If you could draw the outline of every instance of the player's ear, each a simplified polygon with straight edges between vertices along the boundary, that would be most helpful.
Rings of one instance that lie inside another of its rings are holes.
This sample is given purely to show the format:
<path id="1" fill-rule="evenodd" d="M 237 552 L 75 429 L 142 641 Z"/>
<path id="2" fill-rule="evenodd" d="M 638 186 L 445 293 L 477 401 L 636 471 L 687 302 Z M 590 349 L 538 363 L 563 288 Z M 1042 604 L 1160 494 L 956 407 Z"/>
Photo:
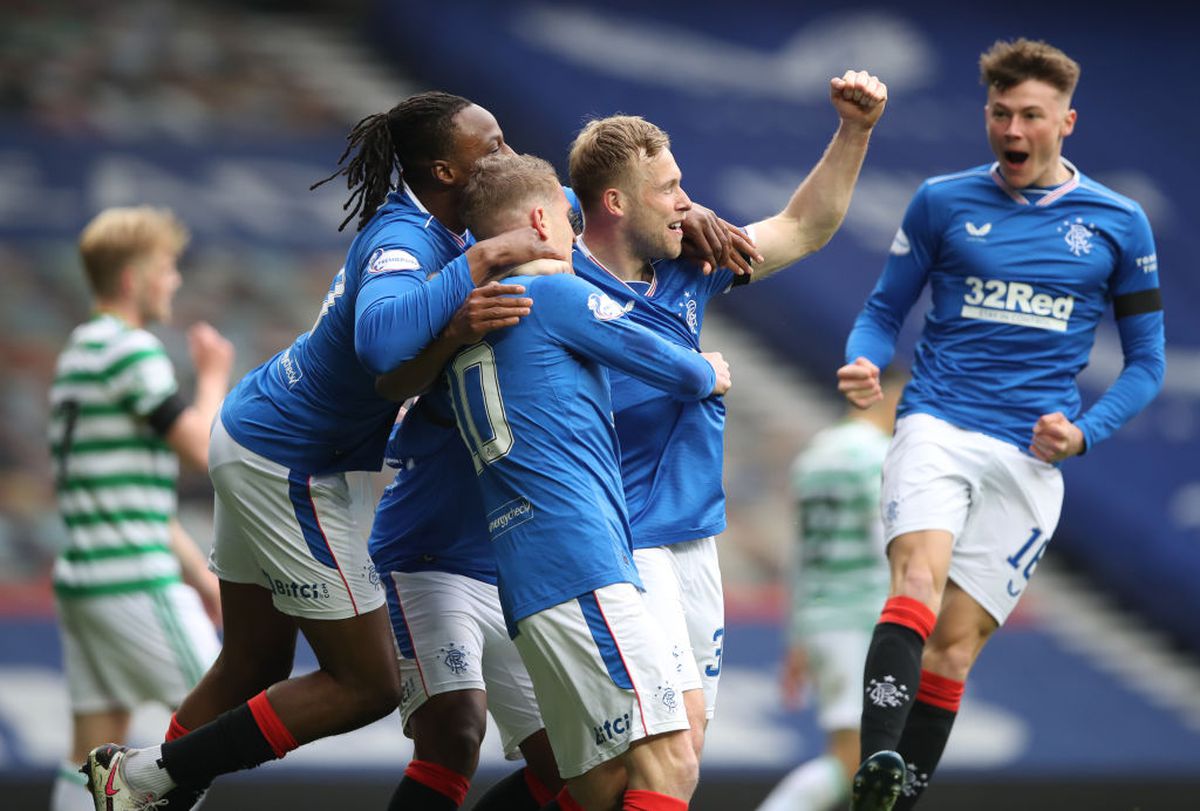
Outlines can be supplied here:
<path id="1" fill-rule="evenodd" d="M 604 190 L 601 197 L 601 203 L 605 211 L 613 216 L 623 216 L 625 212 L 624 199 L 623 193 L 618 188 L 609 188 Z"/>
<path id="2" fill-rule="evenodd" d="M 444 160 L 434 160 L 430 167 L 430 172 L 436 182 L 444 185 L 451 186 L 455 184 L 456 174 L 453 168 L 449 162 Z"/>
<path id="3" fill-rule="evenodd" d="M 1064 120 L 1064 124 L 1061 133 L 1063 137 L 1072 134 L 1077 118 L 1077 111 L 1074 109 L 1069 109 Z"/>
<path id="4" fill-rule="evenodd" d="M 541 240 L 546 241 L 550 238 L 549 219 L 547 209 L 543 206 L 537 206 L 530 210 L 530 224 L 538 234 Z"/>

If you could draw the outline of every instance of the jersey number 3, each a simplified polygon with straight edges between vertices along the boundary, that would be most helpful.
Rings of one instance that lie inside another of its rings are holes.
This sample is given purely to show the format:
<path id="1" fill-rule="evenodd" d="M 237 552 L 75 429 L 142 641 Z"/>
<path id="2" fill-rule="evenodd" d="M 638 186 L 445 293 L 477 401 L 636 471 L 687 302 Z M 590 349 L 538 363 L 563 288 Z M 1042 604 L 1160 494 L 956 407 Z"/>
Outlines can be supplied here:
<path id="1" fill-rule="evenodd" d="M 507 419 L 500 387 L 494 352 L 489 344 L 480 342 L 460 352 L 451 364 L 452 394 L 460 431 L 471 453 L 476 472 L 481 473 L 484 466 L 504 457 L 511 451 L 514 441 Z"/>

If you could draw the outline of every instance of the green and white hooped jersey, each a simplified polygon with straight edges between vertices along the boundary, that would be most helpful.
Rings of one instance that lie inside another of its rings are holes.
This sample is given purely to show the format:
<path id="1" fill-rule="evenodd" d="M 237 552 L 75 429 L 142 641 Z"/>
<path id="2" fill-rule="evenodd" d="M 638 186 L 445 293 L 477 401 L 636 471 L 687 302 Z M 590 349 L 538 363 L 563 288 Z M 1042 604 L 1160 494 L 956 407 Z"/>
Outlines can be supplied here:
<path id="1" fill-rule="evenodd" d="M 54 467 L 60 512 L 68 530 L 69 544 L 59 555 L 52 574 L 56 593 L 60 598 L 84 597 L 154 588 L 180 580 L 180 566 L 169 545 L 169 522 L 176 512 L 177 456 L 145 418 L 176 392 L 177 384 L 171 363 L 160 341 L 146 330 L 131 327 L 112 315 L 99 315 L 76 328 L 58 361 L 50 396 L 49 442 Z"/>
<path id="2" fill-rule="evenodd" d="M 847 420 L 818 433 L 793 465 L 792 484 L 799 511 L 797 530 L 799 545 L 793 579 L 793 634 L 798 637 L 831 630 L 869 629 L 875 624 L 888 589 L 889 573 L 884 547 L 880 510 L 881 470 L 891 438 L 871 424 L 858 420 Z"/>

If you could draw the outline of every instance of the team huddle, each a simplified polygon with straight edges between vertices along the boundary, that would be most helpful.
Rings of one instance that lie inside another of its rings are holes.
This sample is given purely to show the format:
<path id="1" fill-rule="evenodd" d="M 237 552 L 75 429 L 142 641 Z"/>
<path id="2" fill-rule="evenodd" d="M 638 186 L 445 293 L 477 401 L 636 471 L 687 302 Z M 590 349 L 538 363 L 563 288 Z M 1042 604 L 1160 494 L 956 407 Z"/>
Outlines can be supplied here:
<path id="1" fill-rule="evenodd" d="M 55 783 L 54 811 L 194 808 L 216 776 L 259 766 L 311 741 L 364 726 L 396 710 L 415 750 L 388 807 L 391 811 L 454 810 L 465 803 L 490 711 L 507 757 L 526 763 L 477 799 L 474 809 L 686 809 L 697 786 L 706 728 L 716 712 L 725 624 L 716 537 L 725 529 L 722 448 L 729 365 L 700 346 L 707 301 L 787 267 L 824 246 L 843 223 L 872 132 L 887 105 L 887 87 L 866 71 L 849 71 L 829 84 L 839 124 L 828 148 L 779 213 L 738 229 L 688 198 L 666 133 L 641 117 L 618 115 L 589 122 L 570 145 L 568 188 L 544 159 L 514 153 L 489 111 L 455 94 L 423 92 L 356 124 L 333 179 L 345 176 L 358 231 L 310 329 L 225 392 L 233 349 L 208 327 L 191 347 L 202 381 L 195 404 L 183 403 L 161 345 L 143 327 L 167 316 L 186 233 L 168 212 L 146 208 L 105 211 L 80 241 L 99 315 L 78 329 L 55 377 L 52 432 L 62 508 L 73 538 L 55 570 L 75 725 L 74 762 Z M 1154 397 L 1163 374 L 1162 317 L 1152 239 L 1141 208 L 1085 177 L 1059 154 L 1076 114 L 1068 106 L 1079 68 L 1051 45 L 1023 40 L 998 44 L 982 59 L 993 165 L 925 182 L 907 212 L 881 279 L 850 334 L 838 388 L 861 409 L 884 396 L 879 370 L 891 362 L 900 323 L 927 282 L 934 300 L 883 468 L 882 511 L 892 585 L 875 598 L 861 704 L 861 753 L 830 777 L 861 811 L 912 807 L 941 756 L 973 657 L 1014 606 L 1056 526 L 1063 488 L 1056 463 L 1103 440 Z M 219 606 L 173 518 L 176 458 L 209 471 L 216 496 L 210 569 L 219 583 Z M 1110 301 L 1121 331 L 1126 371 L 1082 417 L 1075 380 Z M 149 698 L 175 708 L 164 743 L 141 750 L 121 746 L 130 707 Z M 93 653 L 101 616 L 112 626 L 155 628 L 121 661 Z M 207 608 L 225 624 L 219 654 L 198 602 L 181 580 L 210 589 Z M 290 678 L 298 632 L 304 634 L 320 667 Z M 385 461 L 397 471 L 376 505 L 369 484 Z"/>

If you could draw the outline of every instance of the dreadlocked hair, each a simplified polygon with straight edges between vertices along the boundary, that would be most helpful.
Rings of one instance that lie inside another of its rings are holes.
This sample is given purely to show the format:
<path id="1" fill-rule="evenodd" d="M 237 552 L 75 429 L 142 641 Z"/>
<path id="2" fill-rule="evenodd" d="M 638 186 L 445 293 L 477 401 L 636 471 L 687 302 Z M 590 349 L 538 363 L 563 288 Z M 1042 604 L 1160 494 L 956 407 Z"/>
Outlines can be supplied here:
<path id="1" fill-rule="evenodd" d="M 467 98 L 439 91 L 431 91 L 410 96 L 385 113 L 372 114 L 360 120 L 346 136 L 347 146 L 338 160 L 338 169 L 329 176 L 313 184 L 310 191 L 344 174 L 351 193 L 342 209 L 350 212 L 338 227 L 339 232 L 357 215 L 357 230 L 361 231 L 384 202 L 388 194 L 405 174 L 415 175 L 418 169 L 430 165 L 452 147 L 453 119 L 458 112 L 472 104 Z"/>

